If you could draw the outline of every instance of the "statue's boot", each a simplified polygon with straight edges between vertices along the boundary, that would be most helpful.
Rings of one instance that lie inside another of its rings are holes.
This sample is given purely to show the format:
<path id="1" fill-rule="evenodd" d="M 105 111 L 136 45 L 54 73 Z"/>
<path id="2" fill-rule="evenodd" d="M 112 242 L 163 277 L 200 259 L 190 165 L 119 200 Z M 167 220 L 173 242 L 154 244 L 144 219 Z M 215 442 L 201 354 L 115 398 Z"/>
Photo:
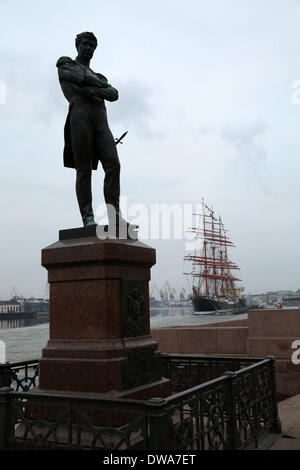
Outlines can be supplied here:
<path id="1" fill-rule="evenodd" d="M 84 226 L 95 225 L 96 223 L 94 219 L 94 216 L 92 207 L 91 203 L 84 205 L 80 205 L 80 210 L 82 218 L 83 224 Z"/>

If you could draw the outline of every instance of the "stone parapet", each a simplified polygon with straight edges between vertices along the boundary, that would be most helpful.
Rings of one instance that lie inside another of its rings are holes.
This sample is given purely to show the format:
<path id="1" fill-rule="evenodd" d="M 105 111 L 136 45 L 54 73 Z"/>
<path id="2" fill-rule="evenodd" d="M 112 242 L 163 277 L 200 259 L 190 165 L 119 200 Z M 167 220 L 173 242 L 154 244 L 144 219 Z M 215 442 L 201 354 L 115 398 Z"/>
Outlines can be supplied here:
<path id="1" fill-rule="evenodd" d="M 292 364 L 292 355 L 296 350 L 291 346 L 295 340 L 300 340 L 300 309 L 267 310 L 258 309 L 248 311 L 248 319 L 233 320 L 213 323 L 202 324 L 198 326 L 191 326 L 155 328 L 151 330 L 152 336 L 158 343 L 158 347 L 161 352 L 172 353 L 215 355 L 262 357 L 273 355 L 276 360 L 276 371 L 277 391 L 280 398 L 294 395 L 300 392 L 300 365 Z"/>

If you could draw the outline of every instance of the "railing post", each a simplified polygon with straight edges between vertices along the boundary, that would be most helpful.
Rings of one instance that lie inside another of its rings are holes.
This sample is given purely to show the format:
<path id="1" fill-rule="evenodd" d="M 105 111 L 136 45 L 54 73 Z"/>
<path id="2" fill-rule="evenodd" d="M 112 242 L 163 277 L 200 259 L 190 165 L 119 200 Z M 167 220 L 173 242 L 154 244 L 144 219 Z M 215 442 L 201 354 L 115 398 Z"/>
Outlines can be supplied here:
<path id="1" fill-rule="evenodd" d="M 160 353 L 160 359 L 161 373 L 162 377 L 169 378 L 170 378 L 169 375 L 169 354 L 165 353 Z"/>
<path id="2" fill-rule="evenodd" d="M 9 392 L 14 390 L 8 387 L 4 387 L 0 389 L 0 450 L 8 450 L 10 446 L 11 428 L 11 408 Z"/>
<path id="3" fill-rule="evenodd" d="M 235 383 L 237 375 L 236 372 L 227 371 L 223 374 L 230 379 L 228 390 L 228 416 L 229 421 L 228 424 L 228 432 L 229 440 L 228 438 L 229 444 L 227 450 L 234 450 L 238 449 L 238 443 L 237 420 L 236 412 L 235 391 Z"/>
<path id="4" fill-rule="evenodd" d="M 0 388 L 6 387 L 10 387 L 11 383 L 10 370 L 10 364 L 8 363 L 4 363 L 6 364 L 0 364 Z"/>
<path id="5" fill-rule="evenodd" d="M 272 392 L 272 401 L 273 417 L 273 421 L 272 432 L 280 434 L 282 431 L 281 424 L 278 413 L 277 399 L 276 382 L 275 361 L 275 357 L 273 356 L 268 356 L 265 358 L 270 360 L 271 384 Z"/>
<path id="6" fill-rule="evenodd" d="M 166 400 L 162 398 L 151 398 L 147 403 L 151 406 L 147 406 L 148 426 L 148 435 L 147 450 L 165 450 L 169 449 L 168 434 L 168 424 L 166 412 Z"/>

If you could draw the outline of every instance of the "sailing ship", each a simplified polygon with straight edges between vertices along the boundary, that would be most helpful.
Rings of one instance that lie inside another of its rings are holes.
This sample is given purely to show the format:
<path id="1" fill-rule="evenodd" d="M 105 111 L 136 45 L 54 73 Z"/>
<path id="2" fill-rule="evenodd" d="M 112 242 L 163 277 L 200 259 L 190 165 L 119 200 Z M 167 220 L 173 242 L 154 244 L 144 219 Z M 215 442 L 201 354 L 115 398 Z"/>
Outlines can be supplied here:
<path id="1" fill-rule="evenodd" d="M 235 283 L 241 280 L 232 273 L 240 269 L 229 257 L 229 249 L 235 246 L 230 239 L 220 216 L 216 218 L 213 208 L 208 207 L 202 198 L 202 210 L 200 214 L 193 214 L 196 218 L 196 224 L 189 231 L 194 233 L 195 247 L 194 252 L 185 256 L 184 259 L 189 264 L 189 271 L 184 273 L 192 280 L 192 300 L 194 313 L 210 313 L 214 311 L 227 310 L 231 310 L 236 313 L 240 311 L 245 311 L 245 302 L 241 294 L 243 288 L 236 287 Z"/>

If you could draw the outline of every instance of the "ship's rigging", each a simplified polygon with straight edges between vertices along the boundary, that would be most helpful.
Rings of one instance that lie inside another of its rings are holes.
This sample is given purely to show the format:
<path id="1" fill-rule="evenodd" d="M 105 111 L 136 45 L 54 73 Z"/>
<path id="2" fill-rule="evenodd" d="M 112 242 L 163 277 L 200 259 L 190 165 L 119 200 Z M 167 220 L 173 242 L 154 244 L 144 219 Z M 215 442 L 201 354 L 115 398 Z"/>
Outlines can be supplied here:
<path id="1" fill-rule="evenodd" d="M 228 232 L 225 228 L 220 216 L 216 218 L 213 208 L 211 208 L 202 200 L 202 210 L 200 214 L 194 214 L 196 221 L 195 226 L 188 230 L 195 234 L 195 248 L 194 253 L 189 254 L 184 257 L 185 261 L 189 261 L 190 271 L 183 273 L 192 278 L 192 282 L 193 298 L 202 297 L 216 299 L 236 299 L 238 290 L 235 286 L 235 282 L 241 280 L 231 273 L 239 268 L 229 257 L 229 251 L 228 249 L 235 246 L 228 236 Z"/>

